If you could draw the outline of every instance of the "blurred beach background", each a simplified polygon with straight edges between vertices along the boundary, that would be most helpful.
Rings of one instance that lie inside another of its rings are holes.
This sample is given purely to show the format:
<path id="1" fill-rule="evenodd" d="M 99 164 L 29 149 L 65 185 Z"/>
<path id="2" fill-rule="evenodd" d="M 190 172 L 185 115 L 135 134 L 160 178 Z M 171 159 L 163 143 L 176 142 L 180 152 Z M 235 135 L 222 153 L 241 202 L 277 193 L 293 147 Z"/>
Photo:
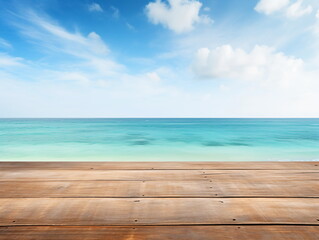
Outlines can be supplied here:
<path id="1" fill-rule="evenodd" d="M 185 118 L 171 119 L 157 118 L 145 119 L 117 119 L 0 119 L 0 161 L 7 161 L 135 161 L 265 161 L 278 160 L 282 161 L 305 160 L 319 160 L 319 119 L 201 119 Z"/>

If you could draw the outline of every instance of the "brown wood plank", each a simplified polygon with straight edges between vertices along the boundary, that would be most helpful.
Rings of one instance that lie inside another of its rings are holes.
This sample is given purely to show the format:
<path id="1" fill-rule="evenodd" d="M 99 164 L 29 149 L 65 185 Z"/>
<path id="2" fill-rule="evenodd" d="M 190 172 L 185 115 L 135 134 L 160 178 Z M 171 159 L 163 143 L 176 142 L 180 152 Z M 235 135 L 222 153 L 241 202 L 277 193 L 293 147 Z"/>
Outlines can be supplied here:
<path id="1" fill-rule="evenodd" d="M 2 198 L 0 201 L 0 225 L 86 225 L 164 225 L 205 224 L 296 224 L 319 225 L 319 200 L 310 198 L 257 198 L 253 199 L 249 198 L 143 198 L 57 198 L 23 198 L 9 199 Z"/>
<path id="2" fill-rule="evenodd" d="M 240 179 L 248 179 L 252 181 L 259 179 L 267 180 L 267 179 L 288 181 L 286 180 L 304 180 L 319 181 L 319 170 L 240 170 L 164 170 L 114 170 L 41 170 L 13 169 L 0 169 L 0 181 L 5 181 L 12 180 L 16 181 L 35 180 L 101 180 L 129 180 L 133 181 L 148 180 L 164 180 L 168 181 L 193 180 L 221 180 L 234 182 Z"/>
<path id="3" fill-rule="evenodd" d="M 25 197 L 29 198 L 64 197 L 131 197 L 210 197 L 319 197 L 319 181 L 294 180 L 290 178 L 289 180 L 275 181 L 271 179 L 248 179 L 242 178 L 235 181 L 230 179 L 193 181 L 0 181 L 0 198 L 10 198 Z"/>
<path id="4" fill-rule="evenodd" d="M 313 226 L 186 226 L 145 226 L 123 227 L 99 227 L 83 226 L 79 227 L 75 226 L 59 227 L 55 226 L 37 227 L 27 227 L 0 227 L 0 240 L 6 240 L 10 239 L 21 240 L 93 240 L 104 240 L 108 239 L 117 240 L 164 240 L 168 239 L 173 240 L 255 240 L 267 240 L 319 240 L 319 227 Z"/>
<path id="5" fill-rule="evenodd" d="M 319 175 L 318 162 L 253 162 L 239 163 L 193 162 L 119 163 L 105 162 L 101 163 L 75 162 L 62 163 L 56 162 L 0 163 L 0 239 L 58 239 L 84 239 L 94 240 L 103 239 L 212 239 L 319 239 Z"/>
<path id="6" fill-rule="evenodd" d="M 276 161 L 264 162 L 216 162 L 217 161 L 209 162 L 202 162 L 192 161 L 190 162 L 0 162 L 0 169 L 9 168 L 20 168 L 27 169 L 25 168 L 36 169 L 82 169 L 127 170 L 132 170 L 173 169 L 193 169 L 197 170 L 206 169 L 267 169 L 292 169 L 300 170 L 311 169 L 319 169 L 319 161 L 297 162 L 280 162 Z"/>

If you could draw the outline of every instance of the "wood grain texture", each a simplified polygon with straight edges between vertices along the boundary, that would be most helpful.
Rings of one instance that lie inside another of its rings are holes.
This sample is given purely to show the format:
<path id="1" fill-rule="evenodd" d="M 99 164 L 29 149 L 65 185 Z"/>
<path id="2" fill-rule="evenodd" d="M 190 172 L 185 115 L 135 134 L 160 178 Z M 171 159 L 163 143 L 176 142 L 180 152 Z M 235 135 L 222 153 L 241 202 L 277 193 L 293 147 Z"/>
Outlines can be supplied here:
<path id="1" fill-rule="evenodd" d="M 231 182 L 244 179 L 252 182 L 256 181 L 272 179 L 273 181 L 302 180 L 319 181 L 319 170 L 237 170 L 159 170 L 79 170 L 42 170 L 4 169 L 6 170 L 0 169 L 0 181 L 7 181 L 12 180 L 17 181 L 36 180 L 72 180 L 85 181 L 89 180 L 104 181 L 160 181 L 167 180 L 165 181 L 198 180 L 221 180 Z"/>
<path id="2" fill-rule="evenodd" d="M 267 179 L 260 179 L 252 181 L 247 179 L 237 179 L 234 181 L 221 179 L 221 180 L 214 179 L 214 181 L 210 180 L 192 181 L 70 181 L 66 180 L 54 181 L 0 181 L 0 198 L 56 198 L 60 197 L 65 198 L 87 197 L 91 198 L 98 197 L 110 198 L 115 197 L 134 198 L 161 197 L 175 197 L 183 198 L 188 197 L 201 198 L 208 197 L 212 198 L 221 197 L 281 197 L 300 198 L 319 197 L 319 181 L 304 180 L 300 179 L 295 180 L 291 179 L 289 181 L 283 180 L 282 181 Z"/>
<path id="3" fill-rule="evenodd" d="M 247 240 L 279 240 L 319 239 L 319 162 L 119 162 L 0 162 L 0 240 L 8 239 L 23 240 L 98 240 L 102 239 L 121 240 L 160 240 L 164 239 L 179 240 Z"/>
<path id="4" fill-rule="evenodd" d="M 0 225 L 181 225 L 190 224 L 194 225 L 201 224 L 304 224 L 319 225 L 318 217 L 319 215 L 319 199 L 277 198 L 202 198 L 132 198 L 128 199 L 122 198 L 38 198 L 24 198 L 8 199 L 2 198 L 0 201 Z"/>
<path id="5" fill-rule="evenodd" d="M 0 227 L 0 240 L 18 239 L 21 240 L 168 240 L 255 240 L 319 240 L 319 227 L 309 226 L 238 226 L 151 226 L 117 227 L 71 226 L 65 226 L 25 227 Z"/>
<path id="6" fill-rule="evenodd" d="M 205 170 L 236 169 L 240 169 L 242 170 L 247 169 L 254 170 L 252 169 L 284 170 L 288 169 L 293 170 L 312 170 L 319 169 L 319 161 L 301 162 L 277 162 L 279 161 L 271 162 L 215 162 L 217 161 L 209 162 L 199 162 L 194 159 L 194 161 L 186 162 L 0 162 L 0 169 L 8 168 L 13 169 L 17 168 L 28 169 L 80 169 L 119 170 L 150 170 L 154 169 L 169 170 L 169 169 L 174 170 L 178 169 L 183 170 L 187 170 L 191 169 L 198 170 L 207 169 Z"/>

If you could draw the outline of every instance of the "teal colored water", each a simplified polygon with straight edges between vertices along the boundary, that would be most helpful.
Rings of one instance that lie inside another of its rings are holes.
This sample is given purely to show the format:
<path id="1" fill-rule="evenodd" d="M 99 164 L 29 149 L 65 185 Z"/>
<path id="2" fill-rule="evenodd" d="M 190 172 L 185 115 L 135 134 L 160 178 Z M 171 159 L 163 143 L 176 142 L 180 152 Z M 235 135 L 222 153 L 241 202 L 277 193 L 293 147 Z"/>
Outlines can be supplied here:
<path id="1" fill-rule="evenodd" d="M 101 160 L 126 161 L 200 161 L 279 160 L 319 160 L 319 119 L 0 119 L 0 160 L 64 160 L 97 161 Z"/>

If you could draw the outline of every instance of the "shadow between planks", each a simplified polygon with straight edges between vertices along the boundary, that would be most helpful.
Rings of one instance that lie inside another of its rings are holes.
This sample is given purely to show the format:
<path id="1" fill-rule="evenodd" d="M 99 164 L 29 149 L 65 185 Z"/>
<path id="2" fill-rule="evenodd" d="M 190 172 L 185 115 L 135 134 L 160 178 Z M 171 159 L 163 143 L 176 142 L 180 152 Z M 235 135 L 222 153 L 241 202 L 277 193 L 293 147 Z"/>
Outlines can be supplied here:
<path id="1" fill-rule="evenodd" d="M 250 226 L 241 225 L 239 226 L 173 226 L 136 226 L 132 227 L 126 226 L 112 227 L 80 226 L 82 227 L 72 226 L 65 226 L 59 227 L 55 226 L 33 227 L 0 227 L 0 240 L 16 239 L 31 240 L 119 240 L 164 240 L 168 239 L 173 240 L 259 240 L 298 240 L 302 239 L 307 240 L 317 240 L 319 235 L 319 231 L 318 227 L 308 226 L 258 226 L 260 225 Z"/>
<path id="2" fill-rule="evenodd" d="M 5 239 L 95 239 L 218 239 L 319 239 L 319 162 L 312 162 L 91 162 L 0 162 L 0 240 Z"/>

